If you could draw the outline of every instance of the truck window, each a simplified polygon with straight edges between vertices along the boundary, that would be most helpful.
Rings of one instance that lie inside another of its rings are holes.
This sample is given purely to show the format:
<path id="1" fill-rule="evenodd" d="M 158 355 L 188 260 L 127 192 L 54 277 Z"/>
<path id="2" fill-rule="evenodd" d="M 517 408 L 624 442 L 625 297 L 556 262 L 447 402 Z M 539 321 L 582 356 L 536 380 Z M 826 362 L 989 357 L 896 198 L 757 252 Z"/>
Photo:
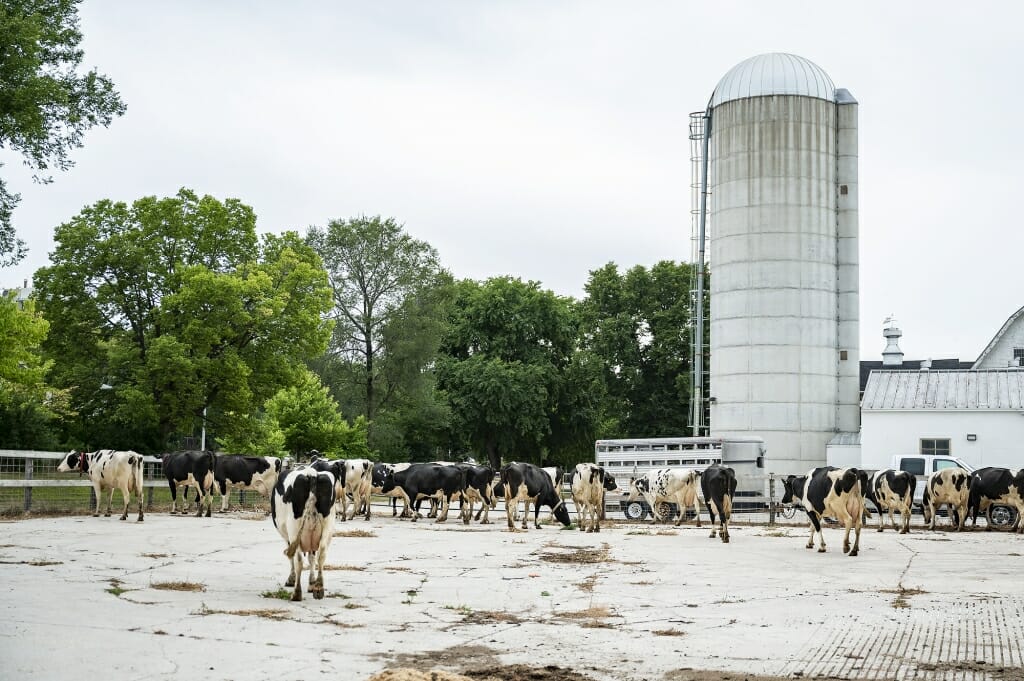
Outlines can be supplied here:
<path id="1" fill-rule="evenodd" d="M 921 475 L 925 475 L 925 461 L 923 458 L 909 457 L 901 458 L 900 469 L 916 476 Z"/>
<path id="2" fill-rule="evenodd" d="M 937 471 L 948 468 L 957 468 L 960 466 L 956 461 L 948 459 L 935 459 L 933 463 L 934 470 Z"/>

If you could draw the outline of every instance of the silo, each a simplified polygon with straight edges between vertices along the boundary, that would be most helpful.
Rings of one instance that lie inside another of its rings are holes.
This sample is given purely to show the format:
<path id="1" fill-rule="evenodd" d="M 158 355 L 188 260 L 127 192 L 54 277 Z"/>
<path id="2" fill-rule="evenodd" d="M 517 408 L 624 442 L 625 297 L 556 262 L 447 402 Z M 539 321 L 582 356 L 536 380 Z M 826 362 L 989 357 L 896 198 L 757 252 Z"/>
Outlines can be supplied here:
<path id="1" fill-rule="evenodd" d="M 769 468 L 780 473 L 801 472 L 825 462 L 825 444 L 837 433 L 859 430 L 858 381 L 859 366 L 857 103 L 847 90 L 836 89 L 826 72 L 808 60 L 790 54 L 764 54 L 739 63 L 721 79 L 708 105 L 708 237 L 710 241 L 710 427 L 713 436 L 760 436 L 765 439 Z"/>

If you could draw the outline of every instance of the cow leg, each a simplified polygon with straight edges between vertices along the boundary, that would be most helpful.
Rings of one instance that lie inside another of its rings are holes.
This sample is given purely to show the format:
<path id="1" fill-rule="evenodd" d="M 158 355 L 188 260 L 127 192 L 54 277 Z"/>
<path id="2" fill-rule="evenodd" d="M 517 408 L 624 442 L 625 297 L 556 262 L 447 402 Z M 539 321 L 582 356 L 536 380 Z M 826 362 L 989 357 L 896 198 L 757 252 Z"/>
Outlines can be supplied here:
<path id="1" fill-rule="evenodd" d="M 541 525 L 539 523 L 539 516 L 540 508 L 539 497 L 534 500 L 534 523 L 535 529 L 541 529 Z"/>
<path id="2" fill-rule="evenodd" d="M 523 509 L 522 530 L 527 530 L 528 529 L 527 525 L 529 512 L 530 499 L 526 497 L 523 501 Z"/>
<path id="3" fill-rule="evenodd" d="M 696 527 L 699 528 L 701 527 L 701 523 L 700 514 L 701 513 L 699 497 L 695 491 L 694 496 L 694 503 L 693 505 L 695 512 Z"/>
<path id="4" fill-rule="evenodd" d="M 706 500 L 705 506 L 708 512 L 710 521 L 711 531 L 709 538 L 715 538 L 717 533 L 716 520 L 716 513 L 718 513 L 718 507 L 713 497 L 710 501 Z M 722 520 L 724 521 L 724 516 L 722 516 Z"/>
<path id="5" fill-rule="evenodd" d="M 107 499 L 107 504 L 106 509 L 103 516 L 107 517 L 111 516 L 112 501 L 115 490 L 116 489 L 112 487 L 109 492 L 109 495 Z"/>
<path id="6" fill-rule="evenodd" d="M 219 489 L 221 496 L 221 512 L 226 513 L 229 509 L 230 504 L 229 503 L 230 488 L 226 482 L 219 484 Z"/>
<path id="7" fill-rule="evenodd" d="M 212 515 L 213 493 L 213 488 L 212 483 L 207 486 L 205 490 L 204 499 L 206 507 L 206 511 L 205 515 L 208 519 Z"/>
<path id="8" fill-rule="evenodd" d="M 507 525 L 510 531 L 515 531 L 515 521 L 513 517 L 513 504 L 512 500 L 506 497 L 505 501 L 506 505 Z M 518 500 L 516 500 L 514 504 L 518 505 Z"/>
<path id="9" fill-rule="evenodd" d="M 301 577 L 303 566 L 303 552 L 297 549 L 292 557 L 292 573 L 294 576 L 294 588 L 291 597 L 291 601 L 302 601 Z"/>
<path id="10" fill-rule="evenodd" d="M 860 517 L 856 518 L 853 518 L 853 523 L 855 535 L 854 543 L 852 548 L 849 552 L 849 557 L 854 557 L 858 555 L 859 551 L 859 541 L 862 523 Z M 847 534 L 850 532 L 847 529 Z"/>
<path id="11" fill-rule="evenodd" d="M 119 519 L 123 521 L 127 519 L 129 506 L 130 502 L 130 490 L 126 487 L 119 488 L 120 489 L 124 506 L 122 514 Z"/>
<path id="12" fill-rule="evenodd" d="M 176 513 L 177 499 L 177 494 L 176 485 L 174 481 L 168 480 L 169 487 L 172 500 L 172 505 L 170 513 L 173 515 Z"/>
<path id="13" fill-rule="evenodd" d="M 451 502 L 450 496 L 442 491 L 440 502 L 438 506 L 440 512 L 437 517 L 435 522 L 440 523 L 446 522 L 448 517 L 448 513 Z"/>
<path id="14" fill-rule="evenodd" d="M 811 522 L 811 539 L 806 548 L 813 548 L 813 540 L 815 532 L 818 534 L 820 542 L 818 552 L 822 553 L 826 552 L 826 546 L 823 533 L 821 526 L 820 518 L 817 513 L 812 511 L 809 514 Z"/>

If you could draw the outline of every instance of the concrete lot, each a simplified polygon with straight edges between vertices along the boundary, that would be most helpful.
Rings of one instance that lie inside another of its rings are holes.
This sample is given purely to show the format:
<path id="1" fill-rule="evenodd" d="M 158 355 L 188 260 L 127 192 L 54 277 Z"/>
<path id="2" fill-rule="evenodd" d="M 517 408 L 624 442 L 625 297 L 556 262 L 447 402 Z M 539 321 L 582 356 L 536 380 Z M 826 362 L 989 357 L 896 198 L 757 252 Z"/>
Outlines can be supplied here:
<path id="1" fill-rule="evenodd" d="M 1024 537 L 1002 533 L 863 533 L 859 558 L 842 555 L 840 530 L 827 530 L 828 554 L 805 550 L 804 527 L 737 526 L 729 545 L 707 538 L 708 530 L 614 523 L 595 535 L 549 527 L 511 534 L 502 523 L 488 526 L 399 521 L 386 516 L 340 524 L 337 529 L 371 536 L 336 536 L 330 550 L 325 600 L 294 603 L 263 595 L 281 588 L 287 571 L 282 542 L 268 519 L 257 513 L 235 512 L 206 519 L 150 513 L 143 524 L 83 516 L 0 522 L 0 604 L 7 614 L 0 622 L 3 679 L 103 678 L 300 679 L 319 677 L 362 680 L 382 670 L 399 667 L 492 672 L 492 678 L 565 678 L 568 674 L 551 669 L 534 677 L 502 675 L 512 665 L 555 665 L 576 671 L 574 679 L 679 681 L 696 677 L 696 670 L 719 670 L 806 678 L 877 679 L 1022 679 Z"/>

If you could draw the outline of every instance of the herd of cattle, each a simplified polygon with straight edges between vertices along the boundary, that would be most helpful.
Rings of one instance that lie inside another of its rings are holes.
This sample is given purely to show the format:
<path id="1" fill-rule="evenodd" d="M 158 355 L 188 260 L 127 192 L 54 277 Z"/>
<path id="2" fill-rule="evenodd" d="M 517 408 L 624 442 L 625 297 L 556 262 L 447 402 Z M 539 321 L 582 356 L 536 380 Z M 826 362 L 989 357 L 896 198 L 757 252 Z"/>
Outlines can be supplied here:
<path id="1" fill-rule="evenodd" d="M 398 515 L 397 500 L 403 501 L 402 516 L 417 520 L 423 499 L 431 500 L 430 516 L 444 523 L 454 501 L 459 501 L 459 518 L 469 525 L 476 503 L 481 503 L 475 519 L 486 525 L 498 499 L 504 499 L 508 529 L 514 529 L 520 501 L 523 505 L 522 529 L 526 530 L 530 504 L 534 507 L 534 525 L 538 530 L 540 507 L 550 507 L 553 518 L 568 528 L 572 522 L 561 491 L 563 479 L 569 483 L 580 530 L 599 533 L 606 492 L 619 489 L 614 477 L 598 465 L 583 463 L 568 472 L 513 461 L 498 470 L 469 463 L 375 463 L 367 459 L 333 460 L 313 457 L 312 462 L 283 469 L 281 458 L 232 456 L 205 451 L 182 451 L 165 454 L 161 462 L 172 496 L 171 514 L 178 512 L 178 490 L 182 490 L 181 513 L 188 513 L 187 488 L 196 488 L 196 515 L 211 516 L 214 487 L 222 496 L 221 511 L 226 511 L 231 488 L 252 489 L 270 496 L 272 521 L 285 542 L 290 571 L 286 586 L 294 587 L 292 600 L 302 600 L 300 580 L 304 562 L 309 563 L 309 592 L 317 599 L 324 597 L 323 568 L 336 520 L 347 521 L 361 515 L 369 521 L 371 494 L 392 496 L 392 515 Z M 821 524 L 823 518 L 834 518 L 845 527 L 843 552 L 856 557 L 867 500 L 879 514 L 879 532 L 884 528 L 884 512 L 895 530 L 894 510 L 901 512 L 901 533 L 908 533 L 916 483 L 915 476 L 898 470 L 865 471 L 854 468 L 820 467 L 804 475 L 785 478 L 783 503 L 801 506 L 809 517 L 811 535 L 806 548 L 813 548 L 815 533 L 820 536 L 819 553 L 826 550 Z M 702 497 L 711 519 L 711 537 L 729 543 L 729 522 L 738 480 L 733 469 L 716 463 L 701 471 L 665 468 L 629 479 L 630 502 L 641 498 L 650 506 L 656 523 L 669 503 L 678 507 L 678 526 L 693 508 L 696 526 L 700 527 L 700 501 Z M 1024 472 L 990 467 L 970 473 L 958 468 L 937 471 L 927 479 L 923 497 L 924 520 L 933 530 L 940 507 L 947 506 L 956 529 L 963 529 L 965 519 L 998 504 L 1013 506 L 1017 512 L 1017 532 L 1024 531 Z M 138 521 L 143 521 L 143 457 L 132 451 L 102 450 L 90 453 L 69 452 L 56 470 L 88 475 L 96 494 L 96 516 L 100 513 L 103 492 L 109 492 L 105 515 L 110 516 L 114 489 L 122 492 L 124 507 L 121 520 L 127 519 L 131 495 L 138 497 Z M 849 541 L 850 530 L 856 531 L 853 546 Z"/>

